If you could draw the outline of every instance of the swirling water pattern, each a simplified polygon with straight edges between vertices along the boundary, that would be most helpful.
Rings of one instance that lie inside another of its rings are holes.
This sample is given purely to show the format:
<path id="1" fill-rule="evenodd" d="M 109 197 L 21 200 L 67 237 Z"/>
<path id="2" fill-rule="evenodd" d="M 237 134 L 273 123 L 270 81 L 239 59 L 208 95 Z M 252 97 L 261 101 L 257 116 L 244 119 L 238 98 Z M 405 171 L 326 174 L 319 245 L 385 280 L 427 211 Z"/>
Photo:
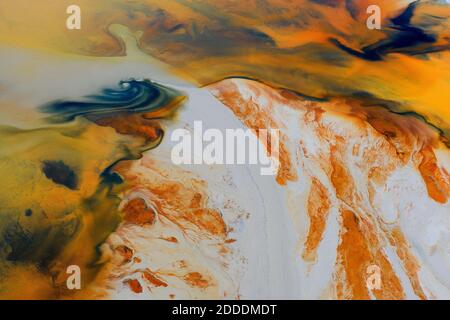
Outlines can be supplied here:
<path id="1" fill-rule="evenodd" d="M 49 119 L 53 122 L 65 122 L 74 120 L 78 116 L 84 116 L 93 119 L 112 116 L 119 113 L 142 113 L 156 110 L 161 108 L 168 104 L 171 99 L 181 94 L 175 90 L 147 80 L 140 81 L 133 79 L 128 80 L 123 80 L 119 82 L 118 88 L 107 88 L 102 90 L 101 94 L 87 96 L 79 101 L 54 101 L 40 108 L 43 112 L 52 114 Z"/>

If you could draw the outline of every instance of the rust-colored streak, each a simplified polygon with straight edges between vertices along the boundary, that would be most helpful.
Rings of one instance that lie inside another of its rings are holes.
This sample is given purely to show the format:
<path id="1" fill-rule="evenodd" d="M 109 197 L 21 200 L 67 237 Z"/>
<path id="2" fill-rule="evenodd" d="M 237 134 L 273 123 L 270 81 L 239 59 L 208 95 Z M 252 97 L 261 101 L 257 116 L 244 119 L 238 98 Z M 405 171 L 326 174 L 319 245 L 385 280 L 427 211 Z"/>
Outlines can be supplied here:
<path id="1" fill-rule="evenodd" d="M 187 211 L 183 218 L 194 224 L 214 235 L 226 235 L 226 226 L 219 212 L 215 210 L 211 209 L 205 209 L 201 208 L 203 209 L 198 209 L 188 212 Z"/>
<path id="2" fill-rule="evenodd" d="M 160 214 L 180 226 L 180 227 L 187 222 L 194 225 L 200 229 L 213 235 L 222 237 L 226 236 L 227 228 L 225 223 L 219 211 L 206 206 L 204 196 L 200 193 L 190 189 L 186 188 L 182 185 L 176 182 L 164 182 L 166 183 L 152 185 L 149 190 L 159 198 L 154 202 L 161 209 Z M 172 214 L 167 214 L 166 209 L 171 209 Z M 177 211 L 174 214 L 173 210 Z"/>
<path id="3" fill-rule="evenodd" d="M 158 277 L 151 271 L 149 270 L 147 270 L 142 273 L 143 278 L 149 282 L 153 285 L 157 287 L 167 287 L 168 285 L 168 284 Z"/>
<path id="4" fill-rule="evenodd" d="M 160 137 L 162 133 L 158 123 L 156 121 L 144 118 L 144 115 L 122 115 L 120 116 L 108 117 L 94 120 L 96 121 L 94 122 L 101 126 L 106 126 L 114 128 L 118 133 L 131 135 L 138 136 L 142 137 L 149 141 L 153 141 Z"/>
<path id="5" fill-rule="evenodd" d="M 418 168 L 424 181 L 426 185 L 429 196 L 436 201 L 440 203 L 446 203 L 448 198 L 450 197 L 450 183 L 448 175 L 441 171 L 437 164 L 437 160 L 435 155 L 431 147 L 427 146 L 421 150 L 422 160 Z"/>
<path id="6" fill-rule="evenodd" d="M 124 219 L 126 222 L 142 226 L 148 224 L 153 224 L 155 220 L 155 213 L 152 209 L 148 207 L 143 199 L 139 198 L 136 198 L 129 201 L 125 206 L 123 210 L 124 212 Z"/>
<path id="7" fill-rule="evenodd" d="M 356 189 L 352 178 L 350 174 L 346 168 L 339 158 L 335 156 L 333 151 L 335 147 L 332 147 L 332 151 L 330 159 L 331 167 L 332 165 L 331 181 L 336 191 L 336 196 L 341 200 L 348 203 L 353 199 L 353 194 Z"/>
<path id="8" fill-rule="evenodd" d="M 184 276 L 184 280 L 191 286 L 194 287 L 205 288 L 209 286 L 209 282 L 198 272 L 193 272 L 189 273 Z"/>
<path id="9" fill-rule="evenodd" d="M 379 248 L 374 256 L 376 263 L 380 266 L 381 271 L 382 284 L 380 290 L 374 289 L 373 293 L 377 299 L 389 300 L 393 300 L 404 299 L 405 295 L 402 286 L 389 261 Z"/>
<path id="10" fill-rule="evenodd" d="M 396 253 L 403 263 L 403 266 L 407 274 L 413 289 L 416 295 L 421 299 L 425 300 L 426 297 L 420 284 L 418 273 L 420 266 L 418 262 L 410 250 L 410 247 L 402 232 L 399 227 L 395 227 L 390 233 L 389 239 L 391 244 L 396 247 Z"/>
<path id="11" fill-rule="evenodd" d="M 338 263 L 337 270 L 345 274 L 345 281 L 337 283 L 338 298 L 343 299 L 370 299 L 369 289 L 366 283 L 368 275 L 367 268 L 372 265 L 379 266 L 381 273 L 381 289 L 372 289 L 372 294 L 378 299 L 404 299 L 404 293 L 400 282 L 386 257 L 382 252 L 377 239 L 376 234 L 368 220 L 358 219 L 354 213 L 348 210 L 342 210 L 342 222 L 341 241 L 338 247 Z"/>
<path id="12" fill-rule="evenodd" d="M 143 291 L 143 289 L 140 283 L 137 279 L 128 279 L 123 282 L 128 285 L 131 290 L 135 293 L 142 293 Z"/>
<path id="13" fill-rule="evenodd" d="M 245 99 L 240 93 L 236 84 L 232 82 L 221 82 L 209 86 L 209 88 L 223 104 L 230 108 L 235 115 L 249 128 L 253 130 L 266 129 L 270 128 L 275 129 L 280 127 L 273 119 L 270 108 L 263 109 L 254 101 L 265 94 L 269 94 L 268 99 L 274 104 L 283 104 L 288 103 L 288 99 L 284 97 L 277 91 L 272 92 L 262 91 L 259 83 L 253 83 L 249 81 L 247 85 L 252 89 L 252 93 L 256 96 Z M 292 163 L 289 150 L 284 141 L 286 138 L 280 131 L 279 152 L 279 159 L 280 165 L 276 177 L 276 181 L 281 185 L 285 185 L 289 181 L 296 181 L 298 178 L 295 167 Z M 265 146 L 267 151 L 271 151 L 270 138 L 268 137 L 268 141 L 260 141 Z"/>
<path id="14" fill-rule="evenodd" d="M 316 259 L 316 252 L 322 238 L 326 226 L 326 222 L 329 212 L 330 206 L 330 202 L 328 198 L 326 189 L 318 179 L 314 178 L 312 180 L 311 190 L 308 199 L 307 208 L 310 224 L 304 250 L 302 256 L 304 260 L 312 261 Z"/>
<path id="15" fill-rule="evenodd" d="M 164 240 L 168 242 L 174 243 L 178 243 L 178 239 L 175 237 L 171 236 L 169 237 L 161 237 L 160 239 Z"/>
<path id="16" fill-rule="evenodd" d="M 371 255 L 365 241 L 364 236 L 360 233 L 356 216 L 350 211 L 346 210 L 342 212 L 342 222 L 343 230 L 341 236 L 341 241 L 338 247 L 339 260 L 343 265 L 346 278 L 346 285 L 351 288 L 351 297 L 338 297 L 341 298 L 368 299 L 370 298 L 365 282 L 364 276 L 365 266 L 371 259 Z"/>

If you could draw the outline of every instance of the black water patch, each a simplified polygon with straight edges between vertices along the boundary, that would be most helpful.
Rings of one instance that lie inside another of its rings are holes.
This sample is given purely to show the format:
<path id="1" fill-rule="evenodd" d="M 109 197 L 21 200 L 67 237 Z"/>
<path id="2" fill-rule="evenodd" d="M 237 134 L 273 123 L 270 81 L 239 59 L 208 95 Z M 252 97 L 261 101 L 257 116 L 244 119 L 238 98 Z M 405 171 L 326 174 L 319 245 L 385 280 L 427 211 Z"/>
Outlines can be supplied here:
<path id="1" fill-rule="evenodd" d="M 118 163 L 126 159 L 121 159 L 110 166 L 103 171 L 100 176 L 103 184 L 113 187 L 114 185 L 118 185 L 124 183 L 124 180 L 122 176 L 118 173 L 114 171 L 113 167 Z"/>
<path id="2" fill-rule="evenodd" d="M 416 1 L 408 5 L 408 7 L 398 16 L 390 20 L 396 25 L 409 25 L 413 16 L 418 3 L 418 1 Z"/>
<path id="3" fill-rule="evenodd" d="M 47 178 L 58 184 L 63 185 L 72 190 L 76 190 L 78 183 L 78 179 L 76 173 L 68 166 L 61 160 L 57 161 L 47 160 L 42 162 L 42 170 Z"/>
<path id="4" fill-rule="evenodd" d="M 338 40 L 334 38 L 329 40 L 336 46 L 349 54 L 368 61 L 378 61 L 382 60 L 384 56 L 390 53 L 401 53 L 411 55 L 417 55 L 441 51 L 448 50 L 450 46 L 433 46 L 437 39 L 435 34 L 427 33 L 426 26 L 422 28 L 411 24 L 411 20 L 418 5 L 419 5 L 419 0 L 410 4 L 401 14 L 396 17 L 391 19 L 391 24 L 386 26 L 388 38 L 377 42 L 358 50 L 347 47 Z"/>
<path id="5" fill-rule="evenodd" d="M 360 51 L 353 49 L 341 43 L 338 39 L 332 38 L 331 37 L 330 42 L 340 49 L 349 54 L 365 60 L 372 61 L 378 61 L 382 60 L 382 58 L 378 53 L 374 51 L 370 51 L 368 52 L 364 50 Z"/>

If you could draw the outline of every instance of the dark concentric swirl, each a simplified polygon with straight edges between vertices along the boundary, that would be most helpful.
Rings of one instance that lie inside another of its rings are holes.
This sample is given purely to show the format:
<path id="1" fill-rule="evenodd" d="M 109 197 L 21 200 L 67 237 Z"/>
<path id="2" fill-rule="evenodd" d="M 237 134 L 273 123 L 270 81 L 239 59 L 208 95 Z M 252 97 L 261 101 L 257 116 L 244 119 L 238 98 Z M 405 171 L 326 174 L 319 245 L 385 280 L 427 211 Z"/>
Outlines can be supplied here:
<path id="1" fill-rule="evenodd" d="M 148 80 L 141 80 L 129 79 L 120 81 L 117 88 L 107 88 L 102 90 L 100 94 L 86 96 L 78 101 L 68 100 L 60 100 L 54 101 L 41 107 L 42 112 L 52 114 L 48 119 L 50 122 L 57 123 L 69 122 L 80 116 L 86 117 L 90 119 L 96 119 L 121 114 L 141 113 L 158 110 L 169 104 L 175 98 L 183 96 L 181 92 L 175 89 L 164 86 Z"/>

